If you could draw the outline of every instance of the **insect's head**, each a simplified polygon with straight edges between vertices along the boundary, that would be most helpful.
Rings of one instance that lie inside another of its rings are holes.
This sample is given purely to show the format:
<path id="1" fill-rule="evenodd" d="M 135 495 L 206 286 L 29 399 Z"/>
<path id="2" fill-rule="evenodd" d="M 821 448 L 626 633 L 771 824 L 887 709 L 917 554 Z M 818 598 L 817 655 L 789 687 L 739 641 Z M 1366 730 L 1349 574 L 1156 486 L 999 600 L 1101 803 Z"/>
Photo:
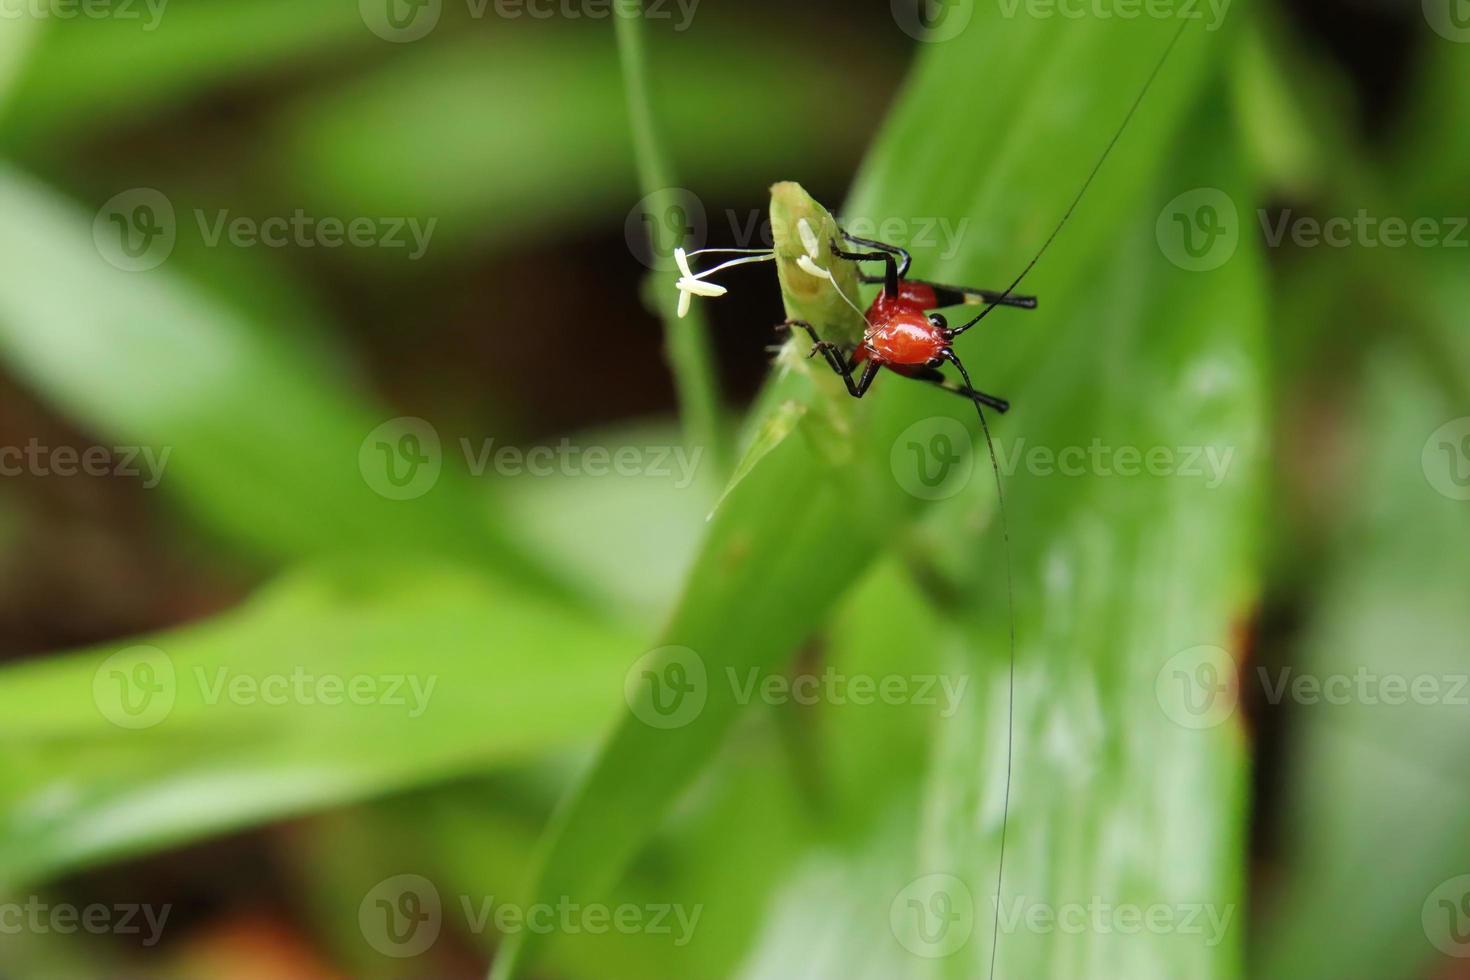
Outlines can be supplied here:
<path id="1" fill-rule="evenodd" d="M 949 329 L 946 318 L 942 315 L 937 313 L 931 313 L 928 317 L 928 323 L 947 343 L 953 339 L 954 335 L 953 331 Z"/>

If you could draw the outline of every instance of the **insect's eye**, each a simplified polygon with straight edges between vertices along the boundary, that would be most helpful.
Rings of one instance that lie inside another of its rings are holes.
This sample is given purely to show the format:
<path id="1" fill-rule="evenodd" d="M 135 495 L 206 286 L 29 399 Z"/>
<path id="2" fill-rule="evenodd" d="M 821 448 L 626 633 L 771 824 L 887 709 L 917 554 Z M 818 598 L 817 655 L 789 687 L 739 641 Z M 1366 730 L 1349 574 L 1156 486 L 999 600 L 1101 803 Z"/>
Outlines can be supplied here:
<path id="1" fill-rule="evenodd" d="M 930 314 L 928 318 L 930 325 L 937 329 L 942 330 L 947 328 L 947 321 L 944 316 L 937 314 Z"/>

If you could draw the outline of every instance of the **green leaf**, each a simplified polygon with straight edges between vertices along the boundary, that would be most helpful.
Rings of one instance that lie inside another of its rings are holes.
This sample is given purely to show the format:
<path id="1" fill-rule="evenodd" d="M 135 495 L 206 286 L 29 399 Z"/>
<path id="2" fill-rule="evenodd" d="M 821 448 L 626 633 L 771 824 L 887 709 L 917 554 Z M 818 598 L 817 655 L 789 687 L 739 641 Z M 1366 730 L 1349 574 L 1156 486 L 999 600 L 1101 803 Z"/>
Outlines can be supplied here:
<path id="1" fill-rule="evenodd" d="M 524 249 L 607 219 L 624 220 L 641 194 L 617 54 L 604 30 L 580 30 L 568 24 L 554 34 L 521 30 L 405 51 L 382 68 L 340 86 L 307 96 L 288 109 L 271 138 L 284 170 L 295 176 L 310 210 L 319 213 L 435 216 L 435 247 L 471 241 Z M 752 176 L 800 165 L 803 179 L 831 176 L 858 153 L 872 105 L 866 85 L 854 86 L 845 64 L 849 58 L 881 64 L 882 51 L 845 47 L 841 62 L 830 52 L 804 51 L 785 39 L 733 28 L 714 36 L 695 31 L 672 38 L 655 33 L 649 40 L 650 76 L 670 158 L 690 189 L 726 189 L 750 200 Z M 713 241 L 748 233 L 732 202 L 704 198 L 688 217 L 696 234 L 707 228 Z M 801 61 L 801 85 L 769 66 Z M 781 113 L 751 112 L 760 105 L 782 105 Z M 396 139 L 384 141 L 384 127 L 392 125 Z M 672 276 L 659 287 L 672 293 Z M 494 97 L 515 90 L 516 100 Z"/>
<path id="2" fill-rule="evenodd" d="M 204 625 L 5 669 L 0 687 L 0 734 L 10 763 L 0 791 L 0 861 L 7 885 L 14 887 L 97 861 L 179 844 L 227 830 L 521 761 L 582 744 L 610 721 L 632 642 L 605 623 L 477 574 L 442 566 L 402 563 L 388 571 L 340 567 L 286 578 L 241 608 Z"/>
<path id="3" fill-rule="evenodd" d="M 45 34 L 16 83 L 18 98 L 0 117 L 0 139 L 22 150 L 58 131 L 96 123 L 100 116 L 113 123 L 129 117 L 142 116 L 187 99 L 205 87 L 254 71 L 278 69 L 330 49 L 365 48 L 380 42 L 367 29 L 355 3 L 329 3 L 318 0 L 257 0 L 244 4 L 221 0 L 197 0 L 183 5 L 160 0 L 141 0 L 115 8 L 128 14 L 102 17 L 50 18 Z"/>
<path id="4" fill-rule="evenodd" d="M 1214 187 L 1242 205 L 1252 200 L 1219 100 L 1206 101 L 1151 206 L 1123 228 L 1107 278 L 1091 291 L 1096 308 L 1075 314 L 1054 340 L 1079 355 L 1059 355 L 1022 431 L 1000 447 L 1019 468 L 1007 483 L 1017 609 L 1014 751 L 997 973 L 1002 976 L 1230 977 L 1239 974 L 1243 941 L 1244 742 L 1238 716 L 1192 712 L 1208 689 L 1178 701 L 1177 678 L 1196 684 L 1200 662 L 1228 676 L 1238 658 L 1236 627 L 1254 605 L 1264 431 L 1264 284 L 1254 240 L 1243 234 L 1227 262 L 1210 272 L 1184 271 L 1162 255 L 1159 222 L 1180 189 Z M 962 664 L 974 689 L 942 731 L 927 798 L 916 874 L 947 873 L 965 882 L 976 902 L 974 937 L 942 962 L 941 976 L 976 976 L 988 969 L 1005 786 L 1009 678 L 1003 658 L 1010 626 L 997 568 L 1004 557 L 994 544 L 971 549 L 955 575 L 957 583 L 986 582 Z M 1102 925 L 1082 931 L 1030 927 L 1032 909 L 1053 913 L 1102 906 Z M 1169 917 L 1170 927 L 1131 932 L 1121 916 L 1126 908 Z M 1093 459 L 1079 476 L 1065 468 L 1069 446 Z M 1157 474 L 1144 469 L 1150 454 L 1162 454 Z"/>
<path id="5" fill-rule="evenodd" d="M 630 13 L 617 12 L 613 18 L 640 188 L 643 194 L 641 205 L 654 257 L 670 257 L 689 243 L 682 241 L 689 205 L 678 188 L 653 113 L 640 0 L 634 0 Z M 674 292 L 665 289 L 654 293 L 663 322 L 665 347 L 679 397 L 679 408 L 687 445 L 704 447 L 722 473 L 729 465 L 722 423 L 719 390 L 712 360 L 708 325 L 701 313 L 686 308 L 680 316 Z"/>
<path id="6" fill-rule="evenodd" d="M 661 641 L 695 650 L 708 677 L 702 709 L 683 726 L 666 731 L 627 717 L 550 830 L 536 896 L 596 893 L 606 888 L 689 780 L 708 760 L 742 707 L 725 671 L 775 671 L 810 631 L 812 620 L 853 583 L 918 505 L 890 469 L 890 450 L 903 430 L 946 405 L 949 396 L 891 377 L 863 402 L 841 406 L 848 431 L 834 436 L 805 424 L 761 460 L 717 510 L 685 595 Z M 1013 20 L 977 11 L 975 24 L 953 41 L 928 45 L 867 167 L 845 220 L 891 218 L 914 225 L 943 216 L 974 223 L 947 260 L 920 246 L 918 267 L 942 280 L 1003 284 L 1050 232 L 1166 44 L 1175 24 L 1029 18 Z M 1219 38 L 1193 31 L 1185 40 L 1072 225 L 1031 282 L 1048 298 L 1044 312 L 1024 323 L 1010 316 L 990 320 L 993 358 L 977 379 L 981 386 L 1019 395 L 1034 391 L 1023 383 L 1050 375 L 1050 331 L 1078 309 L 1069 290 L 1090 258 L 1111 243 L 1118 220 L 1130 214 L 1158 168 L 1161 151 L 1196 89 Z M 811 376 L 806 368 L 779 375 L 761 403 L 768 407 L 790 397 L 811 400 Z M 524 938 L 509 944 L 496 963 L 495 977 L 508 980 L 531 944 Z M 951 143 L 943 153 L 930 152 L 930 139 L 942 131 Z M 969 336 L 960 353 L 980 350 L 979 336 Z"/>
<path id="7" fill-rule="evenodd" d="M 404 422 L 350 391 L 345 370 L 288 338 L 284 329 L 258 324 L 174 275 L 168 266 L 127 272 L 110 248 L 108 214 L 128 217 L 130 205 L 88 216 L 13 170 L 0 170 L 0 206 L 11 219 L 0 225 L 0 259 L 8 273 L 0 283 L 0 355 L 14 372 L 74 420 L 113 446 L 146 448 L 155 462 L 144 475 L 181 503 L 193 517 L 258 559 L 289 559 L 343 551 L 437 552 L 473 562 L 496 563 L 555 589 L 554 581 L 493 525 L 455 464 L 457 446 L 446 438 L 436 450 L 419 424 Z M 386 470 L 404 460 L 386 459 L 407 433 L 418 439 L 428 467 L 397 471 L 424 477 L 406 499 L 397 499 Z"/>

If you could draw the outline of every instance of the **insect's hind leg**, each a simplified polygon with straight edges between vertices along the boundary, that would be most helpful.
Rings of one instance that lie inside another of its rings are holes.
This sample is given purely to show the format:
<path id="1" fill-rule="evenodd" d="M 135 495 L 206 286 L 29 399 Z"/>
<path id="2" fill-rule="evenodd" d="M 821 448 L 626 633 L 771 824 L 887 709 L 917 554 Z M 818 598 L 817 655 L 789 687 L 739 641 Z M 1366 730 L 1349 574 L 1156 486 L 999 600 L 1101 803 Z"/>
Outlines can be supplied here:
<path id="1" fill-rule="evenodd" d="M 912 262 L 912 257 L 909 251 L 902 247 L 875 240 L 862 238 L 852 235 L 845 230 L 839 227 L 839 231 L 844 239 L 855 244 L 880 250 L 895 256 L 897 261 L 897 278 L 906 278 Z"/>
<path id="2" fill-rule="evenodd" d="M 947 285 L 920 279 L 908 279 L 905 281 L 931 287 L 936 296 L 935 309 L 964 305 L 998 305 L 1029 310 L 1037 308 L 1037 296 L 1011 294 L 974 287 Z"/>
<path id="3" fill-rule="evenodd" d="M 862 398 L 870 387 L 879 367 L 877 362 L 869 361 L 860 378 L 855 378 L 853 373 L 859 362 L 855 360 L 850 363 L 843 358 L 839 346 L 820 337 L 810 323 L 802 320 L 787 320 L 781 326 L 787 328 L 800 328 L 805 330 L 811 338 L 814 345 L 808 357 L 814 356 L 820 351 L 835 373 L 842 377 L 850 395 L 855 398 Z"/>
<path id="4" fill-rule="evenodd" d="M 904 376 L 916 380 L 931 383 L 942 389 L 980 403 L 1002 414 L 1006 413 L 1010 407 L 1009 401 L 951 381 L 937 368 L 923 367 L 903 374 Z"/>
<path id="5" fill-rule="evenodd" d="M 831 244 L 833 254 L 840 258 L 855 262 L 874 261 L 883 261 L 885 265 L 885 274 L 880 278 L 871 276 L 859 271 L 859 277 L 864 283 L 879 282 L 884 283 L 884 292 L 886 296 L 893 297 L 898 295 L 901 275 L 897 261 L 893 255 L 886 251 L 867 253 L 852 252 L 845 250 L 834 240 Z"/>

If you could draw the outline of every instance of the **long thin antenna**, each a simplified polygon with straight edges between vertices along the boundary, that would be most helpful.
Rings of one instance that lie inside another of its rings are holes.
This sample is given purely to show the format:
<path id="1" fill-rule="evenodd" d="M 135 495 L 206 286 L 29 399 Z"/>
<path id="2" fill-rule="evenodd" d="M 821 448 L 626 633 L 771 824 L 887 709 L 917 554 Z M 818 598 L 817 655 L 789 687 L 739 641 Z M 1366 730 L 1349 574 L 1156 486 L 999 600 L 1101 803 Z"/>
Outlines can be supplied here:
<path id="1" fill-rule="evenodd" d="M 1014 291 L 1038 263 L 1069 220 L 1123 134 L 1190 22 L 1184 18 L 1115 132 L 1078 192 L 1069 205 L 1059 222 L 1034 256 L 1012 283 L 1008 286 L 997 300 L 988 304 L 976 317 L 953 331 L 954 336 L 958 336 L 984 319 Z"/>
<path id="2" fill-rule="evenodd" d="M 990 980 L 994 980 L 999 942 L 1000 907 L 1003 885 L 1013 767 L 1016 653 L 1016 623 L 1014 585 L 1008 517 L 1005 506 L 1000 467 L 987 420 L 982 405 L 977 401 L 975 405 L 989 454 L 996 487 L 998 510 L 1002 530 L 1007 586 L 1009 629 L 1006 734 L 1006 760 L 1002 820 L 996 876 L 989 971 Z M 982 320 L 993 310 L 1007 300 L 1036 265 L 1067 223 L 1131 121 L 1189 24 L 1185 19 L 1176 31 L 1091 171 L 1056 226 L 1030 261 L 1010 285 L 973 319 L 953 331 L 952 336 L 958 336 Z M 948 358 L 959 371 L 967 388 L 973 389 L 968 373 L 957 356 L 949 349 Z"/>
<path id="3" fill-rule="evenodd" d="M 974 403 L 978 414 L 990 459 L 997 495 L 998 512 L 1002 530 L 1008 605 L 1009 635 L 1006 734 L 1006 769 L 1002 821 L 996 882 L 990 965 L 989 972 L 993 980 L 997 953 L 1001 893 L 1003 880 L 1013 759 L 1015 670 L 1016 666 L 1016 633 L 1014 587 L 1008 519 L 1005 504 L 1000 467 L 985 412 L 977 399 Z M 967 372 L 959 358 L 950 350 L 948 357 L 958 370 L 968 389 L 974 390 Z"/>

